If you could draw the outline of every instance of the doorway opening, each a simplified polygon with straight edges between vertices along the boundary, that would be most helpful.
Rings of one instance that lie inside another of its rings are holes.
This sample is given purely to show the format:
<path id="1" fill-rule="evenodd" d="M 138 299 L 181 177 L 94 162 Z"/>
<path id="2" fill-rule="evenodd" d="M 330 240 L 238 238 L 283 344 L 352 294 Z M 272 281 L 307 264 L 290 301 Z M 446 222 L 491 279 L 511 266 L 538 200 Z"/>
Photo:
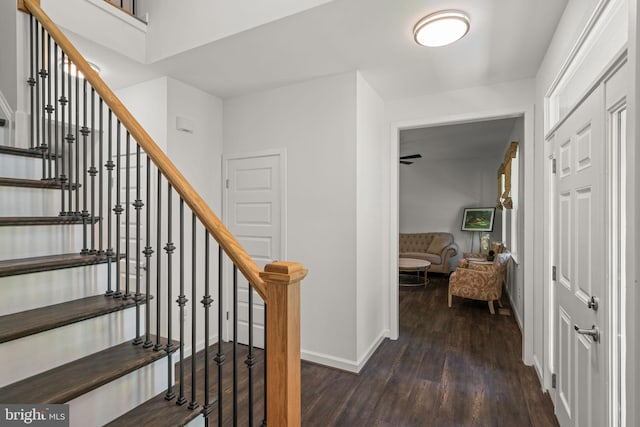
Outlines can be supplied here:
<path id="1" fill-rule="evenodd" d="M 485 203 L 495 207 L 496 189 L 496 173 L 510 139 L 515 122 L 521 120 L 522 132 L 520 144 L 520 156 L 521 207 L 533 205 L 533 106 L 490 114 L 479 113 L 433 120 L 426 119 L 392 124 L 390 154 L 391 185 L 390 195 L 391 205 L 390 220 L 391 228 L 390 235 L 397 239 L 401 232 L 417 232 L 421 215 L 410 212 L 409 207 L 421 204 L 412 195 L 419 185 L 410 183 L 422 181 L 421 187 L 432 187 L 429 197 L 424 197 L 429 205 L 428 211 L 433 213 L 434 222 L 421 226 L 442 229 L 425 231 L 451 231 L 462 252 L 468 252 L 471 246 L 471 237 L 460 232 L 461 214 L 465 205 Z M 533 314 L 527 305 L 532 303 L 532 272 L 525 267 L 532 264 L 533 244 L 530 235 L 533 231 L 533 217 L 523 217 L 514 223 L 519 236 L 518 261 L 520 273 L 521 293 L 523 345 L 523 359 L 526 365 L 533 365 L 530 353 L 533 338 L 531 322 Z M 390 248 L 390 287 L 389 292 L 390 338 L 397 339 L 399 335 L 399 290 L 398 267 L 399 245 L 391 243 Z M 473 154 L 469 154 L 469 150 L 476 149 L 489 151 L 492 144 L 473 146 L 473 141 L 477 139 L 478 130 L 482 127 L 490 128 L 491 124 L 510 128 L 503 140 L 495 143 L 493 162 L 488 161 L 488 156 L 481 156 L 484 160 L 473 159 Z M 468 137 L 457 148 L 441 138 L 449 132 L 456 130 Z M 419 141 L 421 134 L 439 136 L 439 142 L 431 147 L 433 158 L 429 159 L 429 154 Z M 468 153 L 465 160 L 462 154 L 455 160 L 444 161 L 435 157 L 439 151 L 451 150 L 455 153 Z M 422 158 L 409 165 L 399 164 L 399 157 L 417 153 L 422 154 Z M 453 178 L 457 185 L 455 191 L 460 194 L 452 198 L 446 185 L 457 172 L 466 179 Z M 484 169 L 488 169 L 486 179 L 480 179 L 479 189 L 469 190 L 468 181 L 484 174 Z M 502 223 L 495 229 L 502 240 Z M 474 165 L 476 176 L 469 171 L 469 165 Z M 480 192 L 481 198 L 472 199 L 473 195 Z M 459 162 L 457 166 L 451 168 L 452 162 Z M 450 167 L 441 167 L 448 162 Z"/>

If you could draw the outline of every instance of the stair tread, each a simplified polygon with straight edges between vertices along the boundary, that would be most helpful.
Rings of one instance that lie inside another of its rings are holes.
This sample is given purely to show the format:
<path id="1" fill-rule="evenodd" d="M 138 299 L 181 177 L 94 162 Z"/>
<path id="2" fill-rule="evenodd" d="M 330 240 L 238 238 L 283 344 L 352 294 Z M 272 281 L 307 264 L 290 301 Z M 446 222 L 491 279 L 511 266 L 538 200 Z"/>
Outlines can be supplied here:
<path id="1" fill-rule="evenodd" d="M 133 425 L 175 426 L 174 427 L 186 425 L 202 413 L 202 404 L 191 410 L 188 407 L 188 403 L 181 405 L 175 404 L 175 399 L 169 403 L 165 398 L 165 391 L 105 425 L 105 427 L 116 427 L 120 426 L 125 427 Z M 214 399 L 211 403 L 215 403 Z"/>
<path id="2" fill-rule="evenodd" d="M 159 394 L 105 425 L 111 427 L 125 427 L 133 425 L 172 426 L 184 426 L 197 417 L 202 415 L 204 396 L 205 359 L 204 351 L 200 350 L 196 357 L 196 380 L 197 384 L 195 397 L 191 394 L 192 374 L 191 357 L 185 357 L 184 362 L 184 392 L 186 403 L 182 405 L 176 405 L 177 397 L 170 401 L 165 400 L 165 391 Z M 254 348 L 255 365 L 253 370 L 254 378 L 254 425 L 260 425 L 264 412 L 264 351 L 258 348 Z M 219 351 L 218 343 L 210 346 L 209 369 L 211 376 L 209 386 L 209 397 L 210 411 L 209 420 L 211 425 L 218 425 L 219 408 L 218 403 L 218 389 L 217 364 L 212 355 Z M 223 401 L 231 402 L 233 387 L 233 358 L 223 363 Z M 246 408 L 248 404 L 248 372 L 245 371 L 238 376 L 239 392 L 239 406 Z M 233 425 L 233 407 L 227 403 L 223 405 L 223 414 L 222 425 Z M 247 347 L 240 344 L 241 349 L 237 352 L 235 365 L 240 366 L 246 363 Z M 179 362 L 175 362 L 175 383 L 173 390 L 178 396 L 180 379 Z M 232 357 L 233 347 L 233 342 L 224 342 L 222 353 Z M 238 424 L 247 426 L 248 422 L 247 412 L 242 412 L 238 419 Z M 189 404 L 193 399 L 199 404 L 193 409 L 189 409 Z"/>
<path id="3" fill-rule="evenodd" d="M 134 345 L 129 341 L 36 375 L 4 387 L 0 389 L 0 400 L 4 403 L 65 403 L 79 396 L 152 363 L 166 356 L 166 351 L 155 351 L 144 348 L 140 345 Z"/>
<path id="4" fill-rule="evenodd" d="M 44 307 L 11 314 L 0 317 L 0 343 L 10 341 L 84 320 L 100 316 L 135 306 L 134 298 L 123 299 L 97 295 Z M 144 298 L 139 304 L 144 304 Z"/>
<path id="5" fill-rule="evenodd" d="M 105 254 L 97 255 L 88 255 L 73 253 L 71 254 L 61 254 L 45 256 L 0 261 L 0 277 L 60 269 L 98 264 L 109 262 Z M 119 256 L 124 259 L 124 253 Z M 115 261 L 115 255 L 111 261 Z"/>
<path id="6" fill-rule="evenodd" d="M 28 149 L 9 146 L 4 146 L 0 145 L 0 154 L 14 155 L 16 156 L 29 157 L 41 159 L 42 157 L 42 151 L 37 149 Z"/>
<path id="7" fill-rule="evenodd" d="M 0 217 L 0 226 L 20 226 L 43 225 L 56 225 L 79 224 L 83 224 L 83 219 L 81 215 L 75 215 L 71 216 L 24 216 L 4 217 Z M 92 221 L 97 222 L 100 218 L 94 217 Z M 87 218 L 87 222 L 91 223 L 91 217 Z"/>
<path id="8" fill-rule="evenodd" d="M 0 177 L 0 186 L 13 187 L 35 188 L 46 189 L 60 189 L 61 185 L 60 181 L 53 179 L 42 180 L 32 179 L 14 178 L 4 177 Z M 76 189 L 80 187 L 80 184 L 74 183 L 71 185 L 72 189 Z M 65 183 L 65 188 L 68 189 L 69 185 Z"/>

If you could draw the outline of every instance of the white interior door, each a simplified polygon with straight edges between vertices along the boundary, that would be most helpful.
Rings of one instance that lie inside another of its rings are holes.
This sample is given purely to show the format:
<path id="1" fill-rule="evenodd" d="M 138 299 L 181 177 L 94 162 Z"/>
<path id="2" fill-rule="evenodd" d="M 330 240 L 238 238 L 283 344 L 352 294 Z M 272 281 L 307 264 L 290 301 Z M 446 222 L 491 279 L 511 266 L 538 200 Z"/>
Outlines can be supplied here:
<path id="1" fill-rule="evenodd" d="M 605 167 L 606 163 L 605 102 L 603 85 L 599 85 L 556 131 L 550 143 L 555 144 L 556 172 L 556 209 L 554 222 L 557 227 L 556 252 L 556 305 L 555 309 L 557 382 L 556 389 L 556 415 L 562 427 L 575 426 L 607 426 L 609 355 L 608 312 L 609 308 L 607 274 L 607 220 Z M 598 338 L 585 333 L 599 331 Z M 592 297 L 598 302 L 597 309 L 592 301 Z"/>
<path id="2" fill-rule="evenodd" d="M 283 254 L 282 243 L 283 188 L 283 162 L 281 152 L 261 155 L 225 157 L 225 216 L 228 228 L 261 269 L 267 264 L 275 260 L 280 260 Z M 238 343 L 248 344 L 249 296 L 250 289 L 246 280 L 239 273 L 238 288 Z M 255 291 L 251 291 L 253 296 L 254 345 L 264 347 L 264 303 Z M 229 310 L 229 320 L 233 320 L 233 310 L 234 306 L 232 290 L 229 286 L 226 291 Z M 228 327 L 229 339 L 232 339 L 232 325 Z"/>

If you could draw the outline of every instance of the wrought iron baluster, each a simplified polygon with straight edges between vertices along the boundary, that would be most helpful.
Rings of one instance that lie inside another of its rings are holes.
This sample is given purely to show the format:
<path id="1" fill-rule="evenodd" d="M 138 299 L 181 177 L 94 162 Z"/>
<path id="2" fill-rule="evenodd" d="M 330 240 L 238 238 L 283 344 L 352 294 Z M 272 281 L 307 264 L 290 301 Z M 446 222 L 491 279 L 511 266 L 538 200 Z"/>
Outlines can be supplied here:
<path id="1" fill-rule="evenodd" d="M 35 127 L 35 149 L 42 150 L 41 138 L 40 131 L 41 127 L 40 92 L 40 87 L 45 87 L 42 83 L 43 79 L 43 70 L 40 65 L 40 42 L 39 33 L 43 30 L 39 22 L 36 22 L 35 39 L 35 62 L 36 72 L 40 79 L 36 78 L 35 104 L 35 118 L 36 122 Z M 46 178 L 45 164 L 44 159 L 44 150 L 42 153 L 43 164 L 42 166 L 43 170 L 42 179 Z M 44 58 L 44 53 L 42 55 Z"/>
<path id="2" fill-rule="evenodd" d="M 33 15 L 30 15 L 29 33 L 30 39 L 30 51 L 29 55 L 30 65 L 30 76 L 27 80 L 27 82 L 30 87 L 30 122 L 29 129 L 30 147 L 35 150 L 35 127 L 36 129 L 35 120 L 36 115 L 35 112 L 35 94 L 37 81 L 35 77 L 37 74 L 35 62 L 36 52 L 35 41 L 37 38 L 34 34 L 34 25 L 35 19 Z"/>
<path id="3" fill-rule="evenodd" d="M 130 196 L 131 182 L 130 178 L 131 140 L 129 131 L 127 129 L 125 140 L 126 144 L 125 153 L 125 229 L 125 240 L 126 244 L 125 255 L 125 292 L 122 298 L 127 299 L 131 298 L 130 283 L 130 230 L 131 226 L 130 215 Z"/>
<path id="4" fill-rule="evenodd" d="M 75 179 L 76 177 L 75 186 L 75 208 L 74 215 L 78 216 L 81 214 L 80 209 L 80 148 L 79 140 L 80 130 L 80 78 L 76 66 L 75 81 L 75 133 L 76 137 L 75 152 Z"/>
<path id="5" fill-rule="evenodd" d="M 90 253 L 95 254 L 97 253 L 95 234 L 96 214 L 95 206 L 96 198 L 96 184 L 95 179 L 98 172 L 95 166 L 95 147 L 96 141 L 95 136 L 96 132 L 95 113 L 95 97 L 96 93 L 94 87 L 91 90 L 91 137 L 90 150 L 91 164 L 88 172 L 91 179 L 91 192 L 90 227 L 91 245 Z"/>
<path id="6" fill-rule="evenodd" d="M 89 254 L 88 243 L 88 222 L 89 214 L 87 208 L 87 174 L 88 170 L 87 165 L 87 159 L 88 151 L 87 147 L 89 131 L 87 124 L 87 86 L 88 84 L 86 80 L 83 80 L 83 124 L 80 130 L 82 136 L 83 150 L 83 162 L 82 177 L 83 181 L 82 185 L 83 201 L 83 208 L 81 212 L 83 225 L 83 247 L 81 251 L 82 254 Z M 76 195 L 79 196 L 80 191 L 77 187 L 76 191 Z M 77 207 L 79 210 L 79 203 Z"/>
<path id="7" fill-rule="evenodd" d="M 104 175 L 102 168 L 99 168 L 98 183 L 99 190 L 98 207 L 98 253 L 100 254 L 104 253 L 103 231 L 104 221 L 103 217 L 104 211 L 103 207 L 104 189 L 103 175 Z M 100 96 L 99 101 L 99 140 L 98 161 L 98 165 L 103 165 L 103 152 L 104 148 L 103 143 L 104 132 L 103 119 L 103 100 Z"/>
<path id="8" fill-rule="evenodd" d="M 53 77 L 51 55 L 51 48 L 52 40 L 51 36 L 47 32 L 47 42 L 46 46 L 47 60 L 47 93 L 45 110 L 47 114 L 46 126 L 47 134 L 47 157 L 48 171 L 47 178 L 52 180 L 55 176 L 52 169 L 52 153 L 53 149 L 52 134 L 52 115 L 55 109 L 52 103 L 52 81 Z"/>
<path id="9" fill-rule="evenodd" d="M 157 244 L 158 252 L 157 256 L 156 277 L 157 281 L 156 286 L 156 343 L 154 347 L 154 351 L 161 351 L 163 348 L 160 338 L 161 328 L 161 254 L 162 242 L 161 238 L 162 234 L 161 223 L 162 213 L 161 215 L 162 185 L 162 175 L 160 169 L 157 172 L 157 230 Z"/>
<path id="10" fill-rule="evenodd" d="M 118 298 L 122 297 L 121 286 L 121 262 L 120 264 L 121 229 L 120 225 L 121 219 L 120 217 L 124 209 L 121 204 L 121 123 L 118 118 L 116 128 L 116 204 L 113 210 L 116 216 L 115 227 L 116 231 L 115 244 L 116 248 L 115 252 L 116 258 L 116 279 L 115 291 L 113 295 L 114 298 Z"/>
<path id="11" fill-rule="evenodd" d="M 233 290 L 233 423 L 234 427 L 237 427 L 238 409 L 238 377 L 237 354 L 238 326 L 238 296 L 237 269 L 234 264 L 233 271 L 233 284 L 232 282 Z M 250 306 L 248 310 L 252 310 Z"/>
<path id="12" fill-rule="evenodd" d="M 197 324 L 196 320 L 197 308 L 196 304 L 192 302 L 192 321 L 191 325 L 192 329 L 191 348 L 191 400 L 188 407 L 191 411 L 199 406 L 196 397 L 196 385 L 197 381 L 196 370 L 196 363 L 197 339 L 196 328 Z M 197 251 L 196 226 L 197 216 L 192 212 L 192 252 L 191 256 L 192 262 L 192 268 L 191 272 L 192 276 L 192 283 L 191 294 L 194 301 L 197 293 L 196 255 Z"/>
<path id="13" fill-rule="evenodd" d="M 146 297 L 145 318 L 145 341 L 143 345 L 144 348 L 149 348 L 153 346 L 150 333 L 151 329 L 151 312 L 150 308 L 151 288 L 150 270 L 151 264 L 151 257 L 154 252 L 151 246 L 151 233 L 150 229 L 151 225 L 151 159 L 147 155 L 146 193 L 146 203 L 147 207 L 146 212 L 146 245 L 143 254 L 145 255 L 146 263 L 145 275 L 146 287 Z"/>
<path id="14" fill-rule="evenodd" d="M 165 348 L 168 360 L 167 391 L 165 395 L 165 400 L 171 400 L 176 396 L 173 390 L 173 372 L 172 353 L 175 348 L 172 341 L 172 257 L 176 247 L 172 241 L 172 185 L 168 182 L 167 219 L 167 238 L 168 242 L 164 248 L 167 254 L 167 344 Z"/>
<path id="15" fill-rule="evenodd" d="M 248 314 L 248 354 L 245 363 L 248 370 L 248 409 L 249 427 L 253 426 L 254 417 L 253 404 L 254 395 L 253 382 L 253 368 L 255 364 L 254 347 L 254 340 L 253 329 L 254 325 L 253 312 L 253 288 L 249 283 L 248 290 L 248 305 L 249 309 Z"/>
<path id="16" fill-rule="evenodd" d="M 66 206 L 65 199 L 65 184 L 67 181 L 67 177 L 65 174 L 65 146 L 64 142 L 66 139 L 66 120 L 65 114 L 68 101 L 65 95 L 65 82 L 66 80 L 64 74 L 65 55 L 64 51 L 61 51 L 61 94 L 58 101 L 60 105 L 61 113 L 61 128 L 60 167 L 61 173 L 59 177 L 61 188 L 61 209 L 60 214 L 61 216 L 66 214 L 65 207 Z"/>
<path id="17" fill-rule="evenodd" d="M 267 385 L 268 377 L 267 368 L 268 364 L 267 357 L 267 338 L 268 330 L 267 332 L 268 325 L 265 320 L 263 330 L 264 335 L 263 354 L 263 365 L 264 369 L 263 376 L 264 376 L 263 387 L 264 402 L 263 417 L 261 427 L 266 427 L 267 413 L 267 408 L 268 404 L 267 399 Z M 268 304 L 265 301 L 264 306 L 264 319 L 267 319 Z"/>
<path id="18" fill-rule="evenodd" d="M 53 124 L 54 128 L 53 132 L 54 136 L 54 166 L 55 170 L 54 174 L 54 178 L 58 180 L 60 179 L 60 173 L 59 164 L 60 160 L 59 143 L 59 127 L 58 123 L 59 115 L 59 108 L 57 108 L 58 96 L 59 67 L 58 58 L 58 46 L 53 40 L 53 69 L 52 67 L 54 87 L 53 98 L 51 102 L 54 113 L 54 119 Z"/>
<path id="19" fill-rule="evenodd" d="M 141 235 L 141 210 L 144 206 L 141 197 L 141 147 L 136 143 L 136 199 L 133 205 L 136 211 L 136 259 L 135 263 L 136 267 L 135 301 L 136 305 L 136 336 L 133 342 L 134 345 L 138 345 L 142 343 L 141 333 L 140 304 L 142 300 L 141 289 L 141 269 L 142 269 L 140 257 L 141 253 L 140 247 Z M 145 310 L 148 311 L 148 305 Z"/>
<path id="20" fill-rule="evenodd" d="M 179 348 L 180 352 L 179 361 L 179 394 L 175 404 L 181 405 L 185 404 L 187 401 L 185 397 L 184 390 L 185 375 L 184 370 L 184 326 L 185 314 L 184 310 L 186 302 L 188 301 L 185 295 L 184 282 L 184 257 L 185 253 L 184 234 L 184 200 L 180 197 L 180 235 L 179 239 L 180 257 L 180 274 L 180 293 L 178 298 L 176 301 L 179 307 L 180 325 L 180 329 Z"/>
<path id="21" fill-rule="evenodd" d="M 113 131 L 113 125 L 112 121 L 113 113 L 110 108 L 108 111 L 108 151 L 107 155 L 108 159 L 104 166 L 107 170 L 107 248 L 106 252 L 107 262 L 107 270 L 108 288 L 105 295 L 110 296 L 114 294 L 112 287 L 112 260 L 114 252 L 113 253 L 112 238 L 112 217 L 110 210 L 112 205 L 113 181 L 113 176 L 114 163 L 112 159 Z"/>
<path id="22" fill-rule="evenodd" d="M 73 97 L 72 88 L 73 90 L 72 82 L 71 61 L 67 56 L 67 80 L 68 84 L 67 91 L 67 98 L 69 113 L 68 133 L 65 139 L 68 145 L 68 151 L 67 149 L 68 159 L 68 206 L 67 215 L 73 215 L 72 201 L 73 199 L 72 192 L 73 182 L 73 144 L 75 140 L 75 137 L 72 132 L 72 117 Z"/>
<path id="23" fill-rule="evenodd" d="M 214 360 L 216 361 L 218 369 L 218 425 L 222 427 L 223 417 L 223 367 L 225 360 L 225 355 L 223 349 L 223 343 L 222 339 L 223 333 L 223 309 L 224 311 L 223 302 L 223 251 L 221 247 L 219 247 L 218 254 L 218 351 Z"/>
<path id="24" fill-rule="evenodd" d="M 209 276 L 209 234 L 205 227 L 205 243 L 204 266 L 204 279 L 205 293 L 201 302 L 204 308 L 205 327 L 204 334 L 205 334 L 204 341 L 204 367 L 205 371 L 204 376 L 204 403 L 201 412 L 205 420 L 205 425 L 209 425 L 209 416 L 212 411 L 212 405 L 210 401 L 209 392 L 210 377 L 209 370 L 209 336 L 210 310 L 213 300 L 210 295 Z"/>
<path id="25" fill-rule="evenodd" d="M 37 107 L 41 120 L 41 138 L 39 138 L 40 144 L 38 148 L 41 150 L 43 158 L 43 180 L 48 177 L 46 168 L 47 164 L 46 159 L 46 153 L 48 149 L 46 138 L 46 94 L 48 71 L 45 67 L 46 55 L 46 40 L 44 27 L 40 26 L 41 56 L 41 67 L 39 71 L 39 75 L 41 79 L 40 89 L 41 89 L 40 101 Z M 41 106 L 42 108 L 40 113 Z"/>

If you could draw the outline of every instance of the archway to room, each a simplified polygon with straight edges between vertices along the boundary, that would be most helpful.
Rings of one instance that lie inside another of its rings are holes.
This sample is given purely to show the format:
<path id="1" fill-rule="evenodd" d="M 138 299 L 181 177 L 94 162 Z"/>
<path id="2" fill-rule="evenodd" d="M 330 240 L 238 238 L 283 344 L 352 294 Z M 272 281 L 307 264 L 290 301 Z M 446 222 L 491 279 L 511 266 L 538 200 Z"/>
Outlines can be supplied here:
<path id="1" fill-rule="evenodd" d="M 504 158 L 505 150 L 512 140 L 519 141 L 518 158 L 519 173 L 518 184 L 520 213 L 528 201 L 531 207 L 533 194 L 533 107 L 514 110 L 487 114 L 474 114 L 436 119 L 427 119 L 391 124 L 390 151 L 394 163 L 390 165 L 390 200 L 391 204 L 390 223 L 390 313 L 391 337 L 398 337 L 400 333 L 399 322 L 398 237 L 401 232 L 442 231 L 451 233 L 461 252 L 467 252 L 471 249 L 473 234 L 460 231 L 464 206 L 495 206 L 497 193 L 497 171 Z M 497 211 L 492 239 L 498 241 L 515 239 L 517 246 L 515 250 L 517 263 L 512 263 L 510 289 L 522 334 L 523 360 L 528 365 L 532 364 L 530 352 L 533 336 L 529 331 L 534 319 L 528 319 L 532 312 L 524 307 L 532 302 L 532 270 L 525 267 L 532 265 L 533 247 L 531 236 L 533 232 L 533 218 L 519 215 L 512 225 L 510 220 L 503 224 L 501 211 Z M 398 161 L 399 156 L 418 154 L 424 156 L 410 165 L 401 165 Z M 494 141 L 478 137 L 483 133 L 494 135 Z M 441 303 L 446 306 L 446 292 Z M 478 248 L 479 241 L 475 240 L 474 249 Z M 424 136 L 432 141 L 424 143 Z M 510 297 L 503 295 L 503 301 Z"/>

